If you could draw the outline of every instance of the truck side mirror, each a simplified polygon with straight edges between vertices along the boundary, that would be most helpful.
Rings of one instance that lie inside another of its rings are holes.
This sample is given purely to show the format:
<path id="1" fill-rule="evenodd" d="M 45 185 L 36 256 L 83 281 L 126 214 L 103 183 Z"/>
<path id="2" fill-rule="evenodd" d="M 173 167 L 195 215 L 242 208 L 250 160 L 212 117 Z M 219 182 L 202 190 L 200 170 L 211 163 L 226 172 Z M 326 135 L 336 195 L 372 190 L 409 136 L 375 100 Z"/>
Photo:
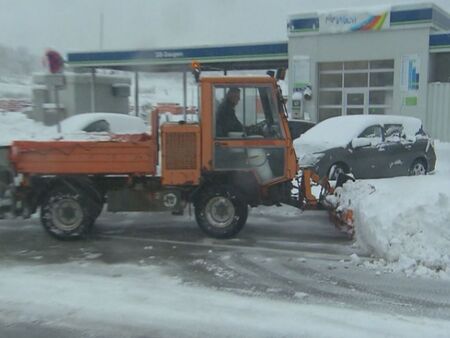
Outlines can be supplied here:
<path id="1" fill-rule="evenodd" d="M 284 68 L 278 68 L 276 73 L 276 77 L 277 81 L 280 80 L 285 80 L 286 73 L 286 69 Z"/>

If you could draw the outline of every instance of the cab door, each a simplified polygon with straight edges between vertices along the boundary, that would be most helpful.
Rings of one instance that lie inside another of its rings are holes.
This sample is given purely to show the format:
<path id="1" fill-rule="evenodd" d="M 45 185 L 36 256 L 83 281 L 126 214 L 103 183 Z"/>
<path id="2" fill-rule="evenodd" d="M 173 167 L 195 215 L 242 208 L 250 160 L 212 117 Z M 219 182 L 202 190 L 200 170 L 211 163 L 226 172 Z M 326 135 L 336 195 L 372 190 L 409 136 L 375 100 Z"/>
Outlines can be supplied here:
<path id="1" fill-rule="evenodd" d="M 261 78 L 259 83 L 256 79 L 247 82 L 237 78 L 230 83 L 217 83 L 211 84 L 211 136 L 213 143 L 211 150 L 211 169 L 215 171 L 245 171 L 253 173 L 256 178 L 261 185 L 266 185 L 277 182 L 286 177 L 287 141 L 283 123 L 281 123 L 273 83 L 268 79 Z M 230 103 L 230 91 L 239 92 L 239 99 L 233 98 Z"/>

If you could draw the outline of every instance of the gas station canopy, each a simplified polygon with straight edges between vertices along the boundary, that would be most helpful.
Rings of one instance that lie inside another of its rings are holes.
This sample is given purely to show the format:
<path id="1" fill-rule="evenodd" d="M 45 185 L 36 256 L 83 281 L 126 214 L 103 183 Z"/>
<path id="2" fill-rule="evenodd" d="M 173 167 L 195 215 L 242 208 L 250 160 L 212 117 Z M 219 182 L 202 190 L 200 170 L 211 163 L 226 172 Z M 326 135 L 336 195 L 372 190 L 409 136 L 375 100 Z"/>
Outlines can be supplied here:
<path id="1" fill-rule="evenodd" d="M 202 70 L 216 70 L 220 71 L 237 70 L 272 69 L 288 66 L 288 42 L 279 42 L 264 44 L 242 45 L 214 46 L 190 48 L 156 49 L 121 51 L 105 51 L 68 53 L 66 63 L 68 67 L 75 68 L 104 68 L 129 71 L 168 72 L 189 71 L 193 61 L 200 63 Z"/>

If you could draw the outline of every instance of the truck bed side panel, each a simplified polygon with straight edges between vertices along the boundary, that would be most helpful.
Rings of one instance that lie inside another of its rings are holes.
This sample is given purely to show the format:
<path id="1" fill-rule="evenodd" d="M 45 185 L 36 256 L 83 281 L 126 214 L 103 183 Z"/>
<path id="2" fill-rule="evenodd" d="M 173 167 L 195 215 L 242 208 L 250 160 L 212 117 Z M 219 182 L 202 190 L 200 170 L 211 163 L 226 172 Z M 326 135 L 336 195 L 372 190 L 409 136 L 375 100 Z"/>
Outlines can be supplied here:
<path id="1" fill-rule="evenodd" d="M 150 139 L 141 141 L 52 141 L 48 142 L 18 141 L 13 143 L 11 151 L 11 161 L 17 173 L 34 174 L 125 174 L 156 175 L 157 152 L 154 144 Z"/>

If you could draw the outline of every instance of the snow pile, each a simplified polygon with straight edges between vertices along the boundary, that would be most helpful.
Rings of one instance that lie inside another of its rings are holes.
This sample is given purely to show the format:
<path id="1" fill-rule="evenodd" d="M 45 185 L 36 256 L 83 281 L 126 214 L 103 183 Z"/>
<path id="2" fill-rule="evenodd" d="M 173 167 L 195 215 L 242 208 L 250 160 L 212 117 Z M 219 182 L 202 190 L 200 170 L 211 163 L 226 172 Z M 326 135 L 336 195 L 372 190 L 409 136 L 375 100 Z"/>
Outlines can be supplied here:
<path id="1" fill-rule="evenodd" d="M 393 179 L 386 179 L 350 182 L 346 183 L 340 192 L 338 199 L 341 206 L 353 208 L 357 244 L 368 250 L 375 256 L 382 259 L 375 263 L 375 267 L 385 267 L 390 270 L 397 271 L 403 271 L 408 274 L 438 276 L 450 278 L 450 190 L 450 144 L 437 143 L 437 151 L 438 162 L 436 173 L 432 175 L 417 177 L 400 177 Z"/>

